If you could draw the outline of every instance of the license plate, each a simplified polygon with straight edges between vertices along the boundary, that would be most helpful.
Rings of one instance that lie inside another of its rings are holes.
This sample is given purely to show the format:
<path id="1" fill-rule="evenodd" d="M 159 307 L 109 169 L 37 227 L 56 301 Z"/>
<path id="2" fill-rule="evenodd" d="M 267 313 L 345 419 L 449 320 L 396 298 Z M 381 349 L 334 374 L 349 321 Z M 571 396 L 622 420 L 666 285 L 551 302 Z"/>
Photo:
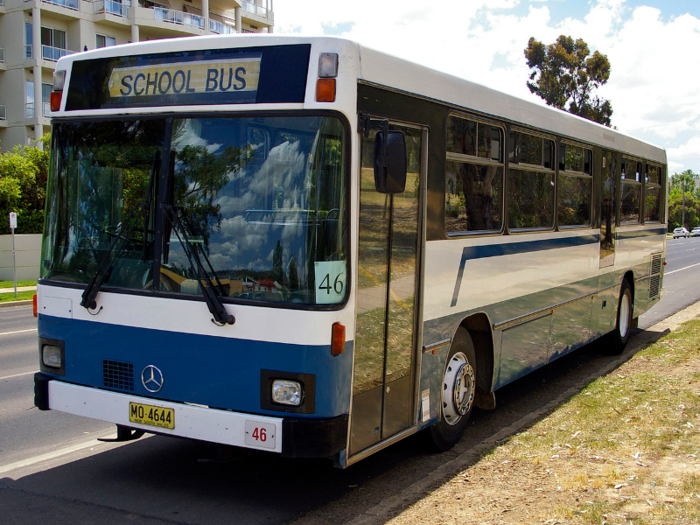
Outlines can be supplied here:
<path id="1" fill-rule="evenodd" d="M 170 408 L 159 407 L 131 402 L 129 404 L 129 422 L 157 427 L 161 428 L 174 429 L 175 425 L 174 410 Z"/>

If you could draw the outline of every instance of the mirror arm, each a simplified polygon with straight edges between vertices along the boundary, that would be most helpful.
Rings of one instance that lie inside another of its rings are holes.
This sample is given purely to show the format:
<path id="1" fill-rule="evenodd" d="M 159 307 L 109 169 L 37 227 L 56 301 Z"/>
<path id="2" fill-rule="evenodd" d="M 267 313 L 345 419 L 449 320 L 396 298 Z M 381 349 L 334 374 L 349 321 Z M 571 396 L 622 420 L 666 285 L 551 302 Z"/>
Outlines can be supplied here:
<path id="1" fill-rule="evenodd" d="M 388 119 L 372 119 L 371 115 L 363 112 L 359 112 L 358 117 L 358 133 L 362 133 L 364 138 L 368 138 L 371 130 L 374 129 L 379 129 L 385 132 L 385 137 L 388 133 L 389 122 Z M 384 152 L 384 157 L 388 156 L 388 147 L 385 143 Z"/>

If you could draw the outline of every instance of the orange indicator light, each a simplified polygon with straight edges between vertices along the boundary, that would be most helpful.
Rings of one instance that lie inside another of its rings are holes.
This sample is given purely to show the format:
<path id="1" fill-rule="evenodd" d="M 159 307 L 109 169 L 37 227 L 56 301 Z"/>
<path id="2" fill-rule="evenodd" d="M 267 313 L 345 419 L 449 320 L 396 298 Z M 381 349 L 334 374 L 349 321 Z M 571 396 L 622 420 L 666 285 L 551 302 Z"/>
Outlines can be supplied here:
<path id="1" fill-rule="evenodd" d="M 346 340 L 345 335 L 346 328 L 342 324 L 338 323 L 334 323 L 332 326 L 332 339 L 331 354 L 334 356 L 344 353 Z"/>
<path id="2" fill-rule="evenodd" d="M 60 108 L 62 93 L 61 91 L 52 91 L 50 94 L 50 107 L 51 111 L 58 111 Z"/>
<path id="3" fill-rule="evenodd" d="M 319 102 L 334 102 L 336 93 L 336 78 L 321 78 L 317 80 L 316 99 Z"/>

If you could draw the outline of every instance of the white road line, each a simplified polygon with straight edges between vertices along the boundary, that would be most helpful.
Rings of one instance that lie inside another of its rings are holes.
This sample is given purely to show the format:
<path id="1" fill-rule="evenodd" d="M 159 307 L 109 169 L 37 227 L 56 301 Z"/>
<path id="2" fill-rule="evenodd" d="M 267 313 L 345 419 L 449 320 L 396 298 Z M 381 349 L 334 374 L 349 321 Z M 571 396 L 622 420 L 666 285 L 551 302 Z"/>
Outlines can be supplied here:
<path id="1" fill-rule="evenodd" d="M 664 276 L 665 275 L 670 275 L 677 272 L 695 267 L 700 266 L 700 263 L 697 263 L 686 267 L 671 271 L 672 272 L 665 272 Z"/>
<path id="2" fill-rule="evenodd" d="M 37 328 L 32 328 L 34 329 L 29 329 L 16 331 L 8 332 L 0 332 L 0 336 L 5 335 L 17 334 L 21 333 L 34 332 L 38 330 Z"/>
<path id="3" fill-rule="evenodd" d="M 33 466 L 43 462 L 54 460 L 63 456 L 87 449 L 98 447 L 101 449 L 112 448 L 116 445 L 121 445 L 124 443 L 107 443 L 101 442 L 96 439 L 90 439 L 88 441 L 48 453 L 29 458 L 13 463 L 2 466 L 0 466 L 0 477 L 10 472 L 15 470 Z M 115 433 L 111 430 L 108 432 L 102 432 L 98 435 L 106 436 Z"/>
<path id="4" fill-rule="evenodd" d="M 32 375 L 38 372 L 38 370 L 34 371 L 22 373 L 6 376 L 0 377 L 0 380 L 2 380 L 31 375 Z"/>

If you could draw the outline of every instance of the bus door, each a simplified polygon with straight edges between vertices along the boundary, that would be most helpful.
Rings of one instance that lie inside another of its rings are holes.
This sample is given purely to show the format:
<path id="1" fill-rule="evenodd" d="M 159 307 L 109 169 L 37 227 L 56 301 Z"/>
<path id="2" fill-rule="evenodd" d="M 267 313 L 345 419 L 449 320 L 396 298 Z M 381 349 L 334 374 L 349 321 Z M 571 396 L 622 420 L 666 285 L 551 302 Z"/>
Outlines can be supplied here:
<path id="1" fill-rule="evenodd" d="M 360 205 L 356 333 L 353 378 L 353 393 L 350 421 L 350 456 L 398 433 L 414 424 L 418 297 L 417 286 L 422 239 L 420 191 L 424 178 L 422 145 L 427 143 L 427 130 L 416 127 L 390 124 L 389 129 L 402 131 L 405 135 L 408 173 L 404 193 L 390 195 L 376 192 L 373 172 L 375 131 L 361 141 Z"/>

